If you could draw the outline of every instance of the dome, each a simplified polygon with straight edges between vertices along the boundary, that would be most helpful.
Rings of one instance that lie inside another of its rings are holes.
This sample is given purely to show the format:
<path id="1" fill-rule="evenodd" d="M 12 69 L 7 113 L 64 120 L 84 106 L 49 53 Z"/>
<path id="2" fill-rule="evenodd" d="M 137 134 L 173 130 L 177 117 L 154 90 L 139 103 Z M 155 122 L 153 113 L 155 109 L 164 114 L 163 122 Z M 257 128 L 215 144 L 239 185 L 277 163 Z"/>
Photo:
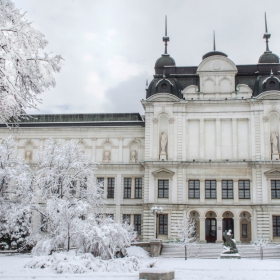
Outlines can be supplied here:
<path id="1" fill-rule="evenodd" d="M 164 68 L 166 66 L 174 66 L 176 65 L 175 61 L 172 57 L 171 58 L 169 54 L 164 54 L 158 59 L 157 60 L 155 64 L 155 68 Z"/>
<path id="2" fill-rule="evenodd" d="M 218 55 L 227 57 L 227 56 L 225 53 L 218 51 L 213 50 L 215 51 L 211 51 L 205 54 L 202 58 L 203 60 L 207 58 L 208 57 Z"/>
<path id="3" fill-rule="evenodd" d="M 258 63 L 279 63 L 279 57 L 275 54 L 270 51 L 266 51 L 265 53 L 260 56 Z"/>

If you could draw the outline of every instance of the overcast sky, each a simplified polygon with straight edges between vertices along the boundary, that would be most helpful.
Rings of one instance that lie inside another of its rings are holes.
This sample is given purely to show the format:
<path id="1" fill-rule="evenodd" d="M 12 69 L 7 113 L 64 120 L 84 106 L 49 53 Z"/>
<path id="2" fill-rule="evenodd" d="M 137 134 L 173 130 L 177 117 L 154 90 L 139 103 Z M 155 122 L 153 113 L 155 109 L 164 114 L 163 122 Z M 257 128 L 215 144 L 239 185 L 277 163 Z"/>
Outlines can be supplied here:
<path id="1" fill-rule="evenodd" d="M 212 33 L 216 31 L 216 49 L 225 52 L 231 60 L 237 64 L 255 64 L 265 49 L 265 43 L 262 37 L 264 32 L 264 12 L 267 11 L 268 30 L 272 35 L 270 41 L 270 49 L 280 56 L 280 0 L 122 0 L 13 0 L 18 8 L 27 12 L 26 17 L 33 22 L 33 27 L 42 31 L 49 43 L 46 51 L 61 55 L 65 59 L 61 73 L 56 76 L 56 87 L 42 95 L 43 103 L 39 105 L 40 111 L 29 111 L 33 113 L 104 113 L 135 112 L 144 113 L 140 100 L 145 98 L 145 79 L 152 80 L 154 71 L 154 64 L 164 51 L 164 46 L 162 39 L 164 32 L 164 16 L 168 15 L 168 34 L 170 38 L 168 51 L 175 60 L 177 66 L 190 66 L 197 65 L 201 62 L 203 54 L 212 50 Z"/>

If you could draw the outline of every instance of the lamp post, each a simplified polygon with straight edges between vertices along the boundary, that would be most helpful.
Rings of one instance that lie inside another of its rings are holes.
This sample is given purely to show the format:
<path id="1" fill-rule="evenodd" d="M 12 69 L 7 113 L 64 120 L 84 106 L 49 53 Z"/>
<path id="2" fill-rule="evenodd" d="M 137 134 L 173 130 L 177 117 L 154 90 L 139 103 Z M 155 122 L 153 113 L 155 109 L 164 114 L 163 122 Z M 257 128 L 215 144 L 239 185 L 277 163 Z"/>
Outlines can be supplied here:
<path id="1" fill-rule="evenodd" d="M 152 214 L 156 217 L 156 240 L 158 235 L 157 232 L 157 220 L 159 213 L 162 213 L 163 212 L 163 208 L 161 207 L 153 206 L 150 210 Z"/>

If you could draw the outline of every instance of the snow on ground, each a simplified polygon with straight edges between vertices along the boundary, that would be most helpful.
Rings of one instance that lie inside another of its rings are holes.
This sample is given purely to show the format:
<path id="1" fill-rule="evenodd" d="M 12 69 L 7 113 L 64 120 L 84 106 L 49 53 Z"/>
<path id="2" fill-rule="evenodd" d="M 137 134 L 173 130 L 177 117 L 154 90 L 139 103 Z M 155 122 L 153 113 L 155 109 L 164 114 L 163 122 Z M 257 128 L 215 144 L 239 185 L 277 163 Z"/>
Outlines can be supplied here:
<path id="1" fill-rule="evenodd" d="M 274 260 L 240 259 L 190 259 L 186 261 L 184 259 L 166 258 L 157 258 L 155 268 L 174 269 L 175 271 L 176 280 L 255 280 L 280 280 L 280 259 Z M 47 280 L 51 279 L 68 280 L 80 279 L 87 280 L 91 279 L 102 280 L 118 280 L 122 279 L 133 280 L 139 279 L 138 272 L 131 273 L 101 272 L 93 272 L 81 274 L 59 274 L 47 269 L 38 269 L 24 268 L 25 265 L 32 260 L 32 256 L 26 254 L 14 255 L 0 255 L 0 279 L 28 280 L 34 279 Z M 145 261 L 150 261 L 150 258 Z"/>

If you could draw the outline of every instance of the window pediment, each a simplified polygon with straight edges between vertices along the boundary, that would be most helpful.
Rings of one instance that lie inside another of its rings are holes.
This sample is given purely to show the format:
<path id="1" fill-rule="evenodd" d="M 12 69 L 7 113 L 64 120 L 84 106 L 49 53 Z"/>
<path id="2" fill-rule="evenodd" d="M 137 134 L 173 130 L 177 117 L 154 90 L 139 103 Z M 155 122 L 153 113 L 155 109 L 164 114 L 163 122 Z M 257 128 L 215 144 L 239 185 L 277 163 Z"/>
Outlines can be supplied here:
<path id="1" fill-rule="evenodd" d="M 264 175 L 268 178 L 280 178 L 280 169 L 273 169 L 271 170 L 270 170 L 264 173 Z"/>
<path id="2" fill-rule="evenodd" d="M 162 169 L 160 169 L 153 172 L 152 173 L 155 178 L 164 178 L 171 179 L 175 173 L 175 172 L 172 171 L 164 168 Z"/>

